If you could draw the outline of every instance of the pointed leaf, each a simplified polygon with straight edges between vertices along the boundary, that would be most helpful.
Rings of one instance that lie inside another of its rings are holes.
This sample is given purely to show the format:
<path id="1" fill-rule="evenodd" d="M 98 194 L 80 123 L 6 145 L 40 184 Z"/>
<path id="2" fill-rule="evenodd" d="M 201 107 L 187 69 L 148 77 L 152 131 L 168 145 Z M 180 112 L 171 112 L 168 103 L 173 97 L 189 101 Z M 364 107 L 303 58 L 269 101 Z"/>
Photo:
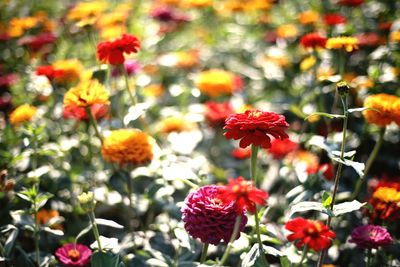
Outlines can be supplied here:
<path id="1" fill-rule="evenodd" d="M 366 204 L 367 203 L 361 203 L 356 200 L 353 200 L 355 201 L 341 203 L 333 206 L 333 213 L 336 217 L 337 216 L 354 211 L 358 210 Z"/>
<path id="2" fill-rule="evenodd" d="M 358 108 L 348 109 L 349 114 L 350 113 L 357 112 L 361 112 L 365 110 L 372 110 L 380 113 L 380 111 L 374 108 L 368 107 L 361 107 L 363 108 Z"/>
<path id="3" fill-rule="evenodd" d="M 344 115 L 336 114 L 331 114 L 323 112 L 315 112 L 307 116 L 304 120 L 308 120 L 310 117 L 315 116 L 322 116 L 327 117 L 331 119 L 336 118 L 345 118 L 345 116 Z"/>
<path id="4" fill-rule="evenodd" d="M 328 208 L 331 204 L 333 200 L 332 196 L 328 193 L 329 192 L 324 191 L 322 197 L 322 203 L 325 208 Z"/>
<path id="5" fill-rule="evenodd" d="M 90 224 L 85 228 L 77 235 L 75 239 L 75 240 L 77 244 L 78 239 L 90 231 L 92 228 L 93 227 L 92 224 Z"/>
<path id="6" fill-rule="evenodd" d="M 96 224 L 101 225 L 108 226 L 114 228 L 121 229 L 125 228 L 123 226 L 111 220 L 102 219 L 100 218 L 96 218 L 95 220 Z"/>

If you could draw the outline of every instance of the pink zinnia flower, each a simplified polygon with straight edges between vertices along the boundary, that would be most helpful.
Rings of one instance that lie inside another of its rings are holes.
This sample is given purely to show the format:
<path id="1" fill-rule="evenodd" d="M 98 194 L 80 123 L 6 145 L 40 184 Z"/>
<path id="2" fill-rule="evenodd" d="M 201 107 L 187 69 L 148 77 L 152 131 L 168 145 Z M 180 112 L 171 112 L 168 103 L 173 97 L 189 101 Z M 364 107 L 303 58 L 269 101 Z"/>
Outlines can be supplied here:
<path id="1" fill-rule="evenodd" d="M 226 243 L 230 241 L 237 215 L 235 208 L 235 202 L 231 200 L 228 201 L 221 198 L 219 192 L 222 186 L 208 185 L 200 188 L 196 191 L 189 194 L 184 201 L 184 205 L 182 208 L 182 218 L 186 231 L 194 238 L 199 238 L 204 243 L 216 245 L 222 240 Z M 242 210 L 240 214 L 242 218 L 240 229 L 242 232 L 247 222 L 247 218 Z"/>
<path id="2" fill-rule="evenodd" d="M 372 225 L 362 225 L 364 226 L 359 226 L 354 229 L 351 234 L 351 239 L 348 241 L 354 243 L 363 248 L 378 248 L 379 246 L 383 246 L 390 245 L 393 240 L 389 233 L 384 227 Z"/>
<path id="3" fill-rule="evenodd" d="M 135 60 L 131 59 L 129 59 L 125 61 L 123 65 L 128 75 L 128 76 L 133 75 L 139 72 L 141 68 L 140 64 Z M 115 66 L 112 70 L 111 75 L 112 77 L 116 77 L 123 74 L 120 73 L 120 69 L 116 67 Z"/>
<path id="4" fill-rule="evenodd" d="M 65 266 L 68 267 L 73 267 L 77 266 L 79 267 L 83 267 L 87 266 L 90 261 L 90 258 L 92 254 L 92 251 L 86 246 L 82 244 L 79 244 L 69 243 L 64 245 L 56 250 L 55 254 L 60 262 Z"/>

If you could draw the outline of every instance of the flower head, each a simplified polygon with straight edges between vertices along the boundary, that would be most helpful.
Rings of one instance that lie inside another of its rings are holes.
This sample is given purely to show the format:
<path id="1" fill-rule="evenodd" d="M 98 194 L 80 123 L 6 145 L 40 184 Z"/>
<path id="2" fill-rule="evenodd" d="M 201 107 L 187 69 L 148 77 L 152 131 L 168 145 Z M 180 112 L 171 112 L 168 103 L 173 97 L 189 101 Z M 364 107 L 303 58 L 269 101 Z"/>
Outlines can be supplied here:
<path id="1" fill-rule="evenodd" d="M 327 39 L 318 33 L 314 32 L 313 33 L 309 33 L 301 37 L 300 42 L 303 47 L 308 48 L 314 48 L 319 47 L 324 48 L 326 44 L 327 40 Z"/>
<path id="2" fill-rule="evenodd" d="M 243 177 L 239 177 L 235 179 L 229 179 L 229 184 L 219 189 L 220 193 L 220 197 L 225 201 L 235 201 L 236 212 L 239 214 L 246 210 L 251 213 L 256 213 L 256 204 L 265 205 L 268 197 L 267 193 L 261 190 L 256 188 L 251 181 L 246 180 L 245 181 Z"/>
<path id="3" fill-rule="evenodd" d="M 298 143 L 291 141 L 289 138 L 281 140 L 282 139 L 275 139 L 271 142 L 271 146 L 268 150 L 268 154 L 269 153 L 276 159 L 280 159 L 284 157 L 291 152 L 296 150 L 298 147 Z"/>
<path id="4" fill-rule="evenodd" d="M 219 126 L 223 126 L 227 117 L 233 113 L 234 113 L 234 110 L 230 102 L 226 102 L 220 103 L 210 101 L 205 103 L 205 117 L 208 123 L 213 127 Z"/>
<path id="5" fill-rule="evenodd" d="M 364 102 L 364 107 L 373 109 L 368 109 L 363 111 L 364 117 L 368 123 L 376 124 L 377 125 L 383 127 L 390 124 L 393 121 L 400 121 L 399 117 L 400 113 L 398 108 L 396 108 L 397 103 L 400 103 L 400 98 L 394 95 L 385 94 L 385 93 L 373 95 L 367 97 Z"/>
<path id="6" fill-rule="evenodd" d="M 198 76 L 195 82 L 197 87 L 202 93 L 214 98 L 218 97 L 222 95 L 231 95 L 236 89 L 236 83 L 235 76 L 233 73 L 218 69 L 212 69 L 210 70 L 201 72 Z"/>
<path id="7" fill-rule="evenodd" d="M 141 68 L 140 64 L 136 61 L 132 59 L 129 59 L 125 61 L 123 65 L 128 76 L 133 75 L 139 72 Z M 119 68 L 115 67 L 116 68 L 113 68 L 111 73 L 112 77 L 116 77 L 123 74 Z"/>
<path id="8" fill-rule="evenodd" d="M 50 65 L 42 65 L 44 66 L 39 66 L 36 70 L 36 74 L 39 75 L 45 76 L 47 77 L 49 81 L 53 81 L 56 77 L 60 77 L 63 73 L 63 72 L 64 71 L 55 69 L 54 66 Z"/>
<path id="9" fill-rule="evenodd" d="M 67 17 L 68 20 L 77 22 L 77 26 L 82 27 L 95 24 L 101 15 L 106 9 L 107 7 L 107 3 L 102 1 L 92 1 L 90 2 L 80 2 L 76 5 L 68 12 Z"/>
<path id="10" fill-rule="evenodd" d="M 326 14 L 324 17 L 324 21 L 326 25 L 332 26 L 346 23 L 346 21 L 347 21 L 345 17 L 339 14 L 335 13 L 329 13 L 331 14 Z"/>
<path id="11" fill-rule="evenodd" d="M 116 39 L 112 41 L 106 41 L 102 42 L 97 45 L 97 57 L 100 61 L 114 65 L 123 64 L 125 60 L 124 54 L 137 53 L 140 48 L 140 43 L 137 37 L 132 35 L 127 34 L 123 34 L 122 37 Z"/>
<path id="12" fill-rule="evenodd" d="M 194 238 L 199 238 L 204 243 L 216 245 L 222 240 L 226 243 L 228 243 L 232 234 L 236 218 L 239 215 L 236 213 L 234 201 L 227 201 L 220 197 L 219 190 L 223 187 L 214 185 L 208 185 L 202 187 L 188 195 L 185 200 L 182 209 L 182 218 L 186 231 Z M 247 218 L 242 210 L 240 214 L 242 218 L 240 230 L 243 231 L 247 221 Z"/>
<path id="13" fill-rule="evenodd" d="M 308 10 L 301 13 L 300 12 L 299 18 L 299 22 L 304 25 L 307 25 L 312 24 L 318 22 L 319 18 L 319 14 L 316 12 L 312 10 Z"/>
<path id="14" fill-rule="evenodd" d="M 65 266 L 68 267 L 75 267 L 73 266 L 83 267 L 87 266 L 89 264 L 91 255 L 92 255 L 92 251 L 86 246 L 82 244 L 79 244 L 69 243 L 64 245 L 56 250 L 55 254 L 60 262 Z"/>
<path id="15" fill-rule="evenodd" d="M 179 132 L 188 131 L 192 130 L 192 129 L 196 128 L 196 125 L 192 122 L 185 120 L 184 118 L 175 116 L 176 117 L 169 117 L 162 120 L 157 126 L 158 130 L 163 133 Z"/>
<path id="16" fill-rule="evenodd" d="M 305 219 L 301 217 L 296 218 L 291 220 L 286 223 L 285 226 L 286 229 L 293 232 L 287 236 L 289 242 L 295 241 L 298 249 L 305 245 L 314 250 L 318 251 L 329 248 L 332 242 L 332 239 L 336 238 L 336 234 L 332 231 L 326 225 L 319 221 L 314 221 Z"/>
<path id="17" fill-rule="evenodd" d="M 36 107 L 27 104 L 23 104 L 15 109 L 10 115 L 10 123 L 13 125 L 18 125 L 25 122 L 31 121 L 34 116 L 36 115 L 37 109 Z"/>
<path id="18" fill-rule="evenodd" d="M 264 148 L 269 148 L 271 145 L 271 140 L 269 136 L 270 135 L 277 139 L 282 139 L 282 140 L 289 137 L 284 131 L 289 125 L 286 121 L 284 116 L 273 112 L 265 112 L 258 110 L 248 110 L 243 113 L 231 114 L 226 120 L 224 129 L 228 130 L 224 134 L 227 139 L 241 140 L 239 144 L 242 149 L 250 145 L 260 146 Z"/>
<path id="19" fill-rule="evenodd" d="M 122 165 L 127 164 L 140 165 L 149 163 L 153 157 L 153 148 L 152 144 L 151 139 L 147 134 L 136 129 L 121 129 L 112 131 L 110 135 L 105 138 L 102 147 L 102 154 L 105 160 L 109 162 L 113 162 Z"/>
<path id="20" fill-rule="evenodd" d="M 380 226 L 372 225 L 362 225 L 364 226 L 359 226 L 354 229 L 351 234 L 351 239 L 348 241 L 354 243 L 363 248 L 378 248 L 379 246 L 383 246 L 390 245 L 393 240 L 386 228 Z"/>
<path id="21" fill-rule="evenodd" d="M 64 119 L 75 119 L 78 121 L 88 121 L 89 117 L 86 111 L 85 107 L 83 107 L 75 105 L 66 105 L 68 106 L 64 106 L 63 115 Z M 100 119 L 107 115 L 108 111 L 108 105 L 104 104 L 98 104 L 96 103 L 90 106 L 91 113 L 96 120 Z"/>
<path id="22" fill-rule="evenodd" d="M 343 49 L 347 52 L 351 52 L 358 49 L 358 39 L 354 37 L 347 37 L 343 36 L 341 37 L 337 37 L 329 38 L 326 43 L 326 48 L 329 49 Z"/>
<path id="23" fill-rule="evenodd" d="M 85 80 L 80 83 L 75 87 L 71 88 L 64 96 L 64 107 L 70 106 L 87 107 L 95 104 L 99 104 L 108 105 L 109 103 L 109 94 L 106 90 L 103 85 L 96 80 Z"/>
<path id="24" fill-rule="evenodd" d="M 355 7 L 363 4 L 364 2 L 364 0 L 340 0 L 339 3 L 341 5 L 346 6 L 350 6 Z"/>
<path id="25" fill-rule="evenodd" d="M 390 188 L 391 184 L 382 185 L 382 186 L 376 188 L 368 202 L 374 208 L 373 211 L 367 211 L 368 214 L 372 221 L 378 221 L 382 220 L 387 221 L 397 221 L 400 217 L 400 190 L 395 187 L 391 187 Z"/>
<path id="26" fill-rule="evenodd" d="M 65 60 L 59 60 L 53 63 L 52 65 L 56 71 L 62 71 L 56 76 L 55 77 L 56 82 L 61 83 L 65 83 L 65 82 L 69 83 L 73 83 L 78 82 L 84 70 L 84 68 L 82 64 L 79 60 L 75 59 L 69 59 Z"/>

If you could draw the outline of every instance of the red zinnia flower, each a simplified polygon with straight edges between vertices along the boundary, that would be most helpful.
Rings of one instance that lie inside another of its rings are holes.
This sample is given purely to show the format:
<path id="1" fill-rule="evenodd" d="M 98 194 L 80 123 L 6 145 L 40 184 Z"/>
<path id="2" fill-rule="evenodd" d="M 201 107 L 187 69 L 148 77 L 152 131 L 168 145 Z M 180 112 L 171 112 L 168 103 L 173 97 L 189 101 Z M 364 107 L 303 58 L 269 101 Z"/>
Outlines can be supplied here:
<path id="1" fill-rule="evenodd" d="M 355 7 L 360 5 L 364 3 L 364 0 L 340 0 L 339 3 L 340 5 L 347 6 L 351 6 Z"/>
<path id="2" fill-rule="evenodd" d="M 320 33 L 312 32 L 314 33 L 309 33 L 301 37 L 300 42 L 303 47 L 308 48 L 313 48 L 320 47 L 324 48 L 326 44 L 327 38 L 324 37 L 319 34 Z"/>
<path id="3" fill-rule="evenodd" d="M 274 139 L 271 143 L 271 147 L 268 150 L 269 153 L 272 154 L 275 159 L 280 159 L 284 157 L 289 153 L 297 149 L 298 148 L 298 144 L 297 143 L 292 141 L 288 138 L 283 140 L 278 139 Z"/>
<path id="4" fill-rule="evenodd" d="M 268 197 L 267 193 L 261 190 L 256 188 L 251 181 L 244 180 L 243 176 L 236 179 L 229 179 L 229 184 L 225 186 L 220 188 L 220 198 L 225 201 L 235 201 L 236 209 L 237 214 L 241 214 L 245 209 L 251 213 L 256 213 L 256 204 L 265 205 Z"/>
<path id="5" fill-rule="evenodd" d="M 284 139 L 289 137 L 284 130 L 290 126 L 286 121 L 284 116 L 273 112 L 265 112 L 258 110 L 248 110 L 243 113 L 231 114 L 226 120 L 224 129 L 228 131 L 223 135 L 228 139 L 240 140 L 239 147 L 244 148 L 252 144 L 256 146 L 260 146 L 264 148 L 269 148 L 271 145 L 271 140 L 269 136 L 270 135 L 277 139 Z"/>
<path id="6" fill-rule="evenodd" d="M 18 44 L 21 45 L 25 45 L 29 47 L 33 52 L 37 52 L 40 51 L 43 47 L 47 45 L 52 44 L 56 41 L 56 36 L 52 33 L 42 33 L 35 36 L 26 36 L 20 39 L 19 38 Z"/>
<path id="7" fill-rule="evenodd" d="M 243 159 L 247 159 L 251 157 L 251 148 L 249 147 L 243 148 L 245 149 L 238 147 L 240 148 L 235 148 L 231 153 L 232 156 L 236 159 L 242 160 Z"/>
<path id="8" fill-rule="evenodd" d="M 296 241 L 295 246 L 300 249 L 304 244 L 313 250 L 318 251 L 329 248 L 332 242 L 332 239 L 336 238 L 336 234 L 332 231 L 326 225 L 319 221 L 314 221 L 305 219 L 301 217 L 299 217 L 289 221 L 285 224 L 285 228 L 293 233 L 287 236 L 289 242 Z"/>
<path id="9" fill-rule="evenodd" d="M 103 62 L 106 62 L 113 65 L 122 64 L 125 62 L 124 53 L 128 54 L 133 53 L 137 53 L 140 48 L 140 43 L 137 37 L 127 34 L 123 34 L 122 37 L 116 39 L 112 41 L 106 41 L 102 42 L 97 45 L 97 58 Z"/>
<path id="10" fill-rule="evenodd" d="M 73 105 L 69 105 L 64 107 L 63 116 L 64 118 L 69 119 L 75 119 L 79 121 L 88 121 L 88 116 L 84 107 L 81 107 Z M 105 116 L 108 112 L 108 106 L 103 104 L 94 104 L 90 106 L 90 108 L 94 118 L 97 120 Z"/>
<path id="11" fill-rule="evenodd" d="M 347 21 L 345 17 L 339 14 L 333 13 L 329 14 L 326 14 L 324 17 L 324 21 L 326 25 L 332 26 L 346 23 L 346 21 Z"/>
<path id="12" fill-rule="evenodd" d="M 62 76 L 63 72 L 63 70 L 59 70 L 55 69 L 52 65 L 42 65 L 44 66 L 39 66 L 36 70 L 36 75 L 41 75 L 45 76 L 51 81 L 56 78 Z"/>
<path id="13" fill-rule="evenodd" d="M 220 125 L 220 126 L 224 125 L 226 119 L 230 114 L 234 113 L 234 110 L 232 106 L 229 102 L 218 103 L 210 101 L 206 103 L 205 104 L 205 117 L 207 121 L 210 125 L 214 127 Z"/>

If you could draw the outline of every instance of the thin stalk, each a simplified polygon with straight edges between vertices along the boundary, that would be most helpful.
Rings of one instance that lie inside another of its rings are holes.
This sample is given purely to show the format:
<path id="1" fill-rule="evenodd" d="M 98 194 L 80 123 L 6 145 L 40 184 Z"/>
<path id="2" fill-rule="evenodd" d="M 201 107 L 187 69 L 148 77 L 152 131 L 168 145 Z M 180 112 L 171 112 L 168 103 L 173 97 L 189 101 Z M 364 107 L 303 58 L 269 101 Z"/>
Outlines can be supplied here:
<path id="1" fill-rule="evenodd" d="M 379 132 L 379 136 L 377 141 L 366 163 L 366 165 L 363 176 L 358 180 L 356 185 L 355 190 L 351 197 L 353 200 L 358 197 L 358 195 L 360 192 L 363 183 L 368 174 L 371 167 L 376 158 L 381 147 L 383 142 L 384 136 L 386 129 L 386 127 L 382 127 Z"/>
<path id="2" fill-rule="evenodd" d="M 298 265 L 300 267 L 302 266 L 304 259 L 305 259 L 308 252 L 308 247 L 309 246 L 305 245 L 303 250 L 301 259 Z"/>
<path id="3" fill-rule="evenodd" d="M 257 186 L 257 176 L 256 178 L 257 172 L 256 174 L 257 168 L 257 162 L 258 146 L 252 145 L 251 146 L 251 159 L 250 174 L 251 178 L 256 186 Z M 258 209 L 256 205 L 255 220 L 255 225 L 256 229 L 257 241 L 258 243 L 262 261 L 264 265 L 264 266 L 268 266 L 268 263 L 265 257 L 263 246 L 260 233 L 259 219 L 258 216 Z"/>
<path id="4" fill-rule="evenodd" d="M 233 243 L 236 239 L 238 235 L 240 228 L 242 217 L 241 215 L 238 215 L 235 222 L 234 227 L 230 240 L 228 244 L 221 260 L 218 266 L 223 266 L 225 262 L 229 256 L 231 250 L 233 245 Z"/>
<path id="5" fill-rule="evenodd" d="M 103 145 L 103 137 L 101 133 L 99 132 L 97 123 L 94 117 L 92 112 L 91 111 L 90 107 L 87 106 L 85 109 L 86 109 L 86 113 L 88 114 L 89 120 L 93 127 L 95 131 L 96 135 L 100 140 Z"/>
<path id="6" fill-rule="evenodd" d="M 34 214 L 35 225 L 34 232 L 34 236 L 35 254 L 35 260 L 37 264 L 37 266 L 40 266 L 40 255 L 39 240 L 40 236 L 39 235 L 39 229 L 37 212 L 36 199 L 33 204 Z"/>
<path id="7" fill-rule="evenodd" d="M 100 237 L 97 225 L 95 221 L 95 217 L 94 212 L 93 210 L 88 213 L 93 228 L 93 232 L 98 245 L 98 248 L 101 253 L 102 251 L 101 243 L 100 241 Z"/>
<path id="8" fill-rule="evenodd" d="M 348 116 L 347 97 L 345 96 L 341 98 L 343 109 L 344 114 L 343 131 L 342 137 L 341 152 L 340 157 L 341 161 L 344 161 L 345 145 L 348 120 Z M 340 177 L 342 172 L 343 164 L 339 162 L 334 183 L 334 187 L 332 195 L 332 200 L 331 204 L 329 208 L 332 213 L 333 209 L 333 208 L 335 204 L 336 196 L 339 184 Z M 320 267 L 322 266 L 327 250 L 328 249 L 323 249 L 319 257 L 317 266 Z M 327 226 L 330 227 L 332 218 L 333 217 L 329 216 L 327 222 Z"/>
<path id="9" fill-rule="evenodd" d="M 129 83 L 129 79 L 128 74 L 123 64 L 121 64 L 120 66 L 119 64 L 120 73 L 122 73 L 124 77 L 126 87 L 125 85 L 125 87 L 131 101 L 132 106 L 133 105 L 136 105 L 137 101 L 136 96 L 133 95 L 131 91 Z"/>
<path id="10" fill-rule="evenodd" d="M 131 233 L 132 229 L 132 225 L 131 221 L 133 218 L 134 217 L 132 213 L 134 209 L 133 205 L 132 196 L 132 180 L 129 173 L 127 174 L 124 172 L 127 182 L 127 189 L 129 205 L 129 209 L 128 214 L 129 214 L 128 221 L 128 229 Z"/>
<path id="11" fill-rule="evenodd" d="M 1 242 L 0 243 L 0 256 L 5 257 L 6 257 L 5 252 L 5 250 Z"/>
<path id="12" fill-rule="evenodd" d="M 208 243 L 205 243 L 203 246 L 201 255 L 200 262 L 201 263 L 205 262 L 205 261 L 207 257 L 207 253 L 209 245 Z"/>
<path id="13" fill-rule="evenodd" d="M 367 252 L 367 260 L 366 267 L 370 267 L 371 265 L 372 253 L 372 249 L 368 249 Z"/>

